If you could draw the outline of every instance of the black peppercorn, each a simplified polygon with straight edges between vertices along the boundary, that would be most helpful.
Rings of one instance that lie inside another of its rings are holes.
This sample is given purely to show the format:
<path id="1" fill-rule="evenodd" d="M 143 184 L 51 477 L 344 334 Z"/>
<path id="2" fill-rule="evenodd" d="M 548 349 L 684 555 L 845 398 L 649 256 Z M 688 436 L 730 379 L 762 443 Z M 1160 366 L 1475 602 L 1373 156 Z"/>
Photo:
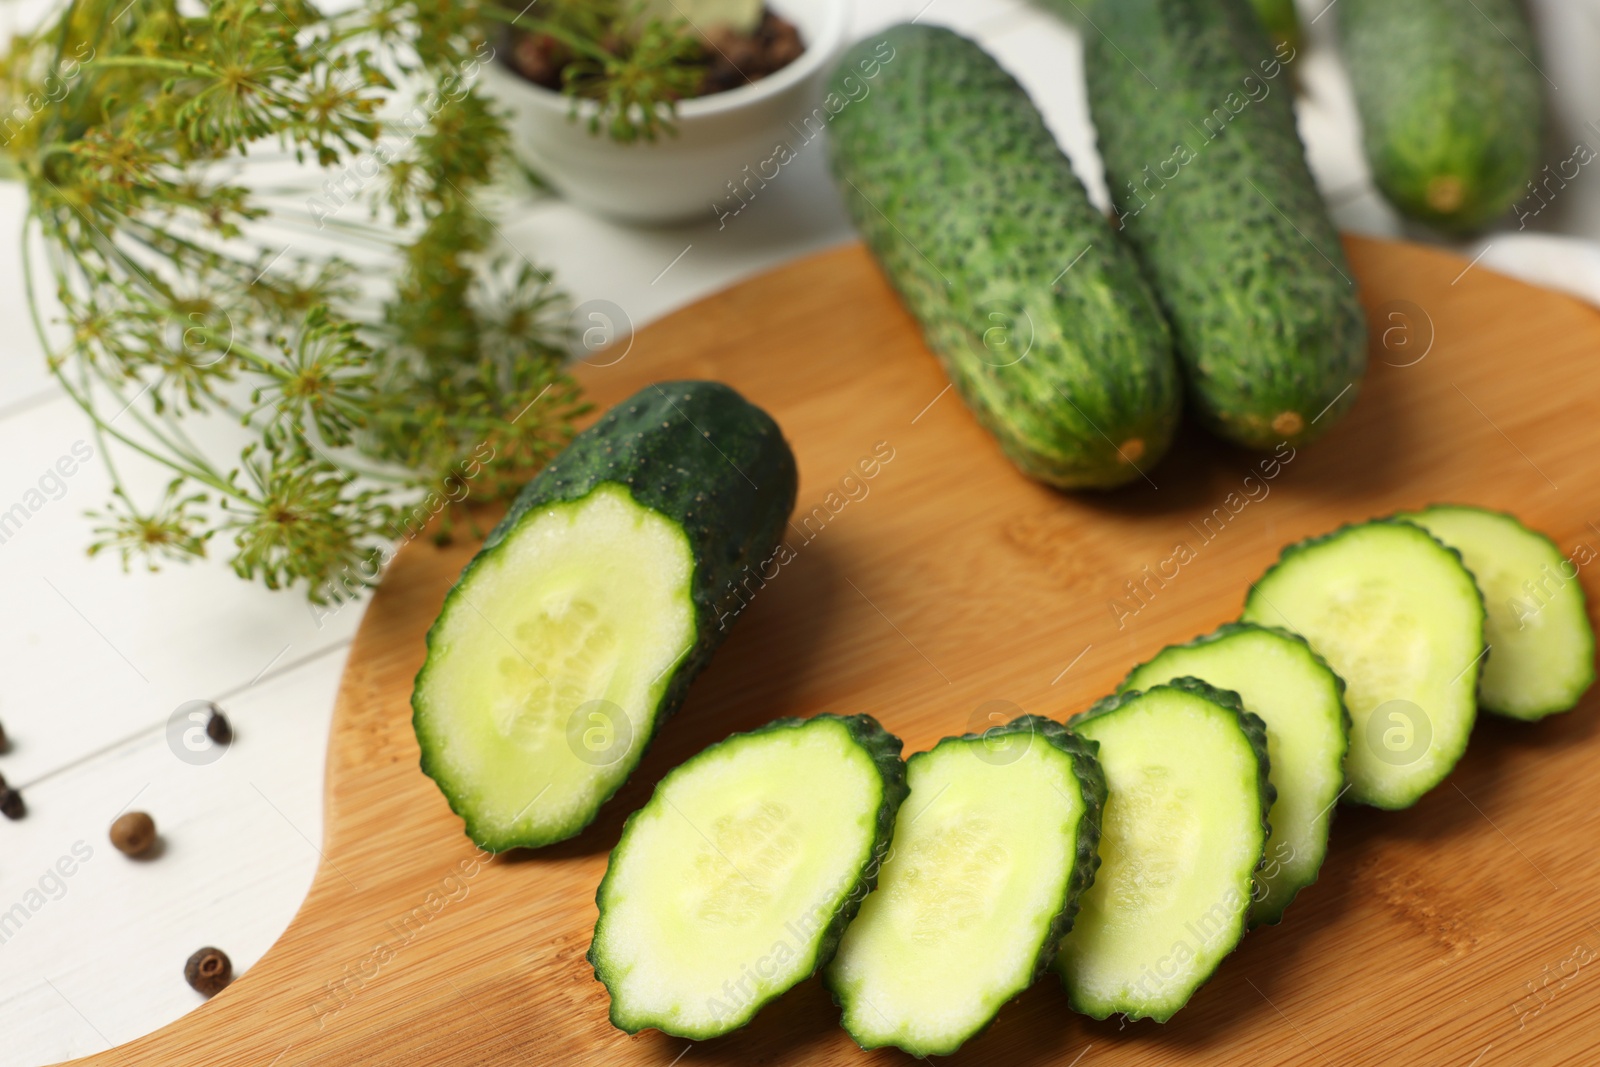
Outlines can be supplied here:
<path id="1" fill-rule="evenodd" d="M 135 856 L 145 853 L 156 840 L 156 828 L 152 818 L 146 813 L 139 811 L 124 813 L 114 821 L 110 828 L 110 838 L 114 846 L 125 855 Z"/>
<path id="2" fill-rule="evenodd" d="M 9 745 L 3 725 L 0 725 L 0 752 L 4 752 L 8 749 Z"/>
<path id="3" fill-rule="evenodd" d="M 0 812 L 10 819 L 15 820 L 22 818 L 26 810 L 24 802 L 20 791 L 7 787 L 0 787 Z"/>
<path id="4" fill-rule="evenodd" d="M 220 709 L 212 705 L 205 729 L 206 734 L 214 743 L 224 746 L 230 744 L 233 737 L 231 725 Z"/>
<path id="5" fill-rule="evenodd" d="M 189 985 L 206 997 L 211 997 L 228 985 L 232 978 L 231 962 L 225 953 L 215 947 L 206 947 L 197 951 L 186 960 L 184 974 Z"/>

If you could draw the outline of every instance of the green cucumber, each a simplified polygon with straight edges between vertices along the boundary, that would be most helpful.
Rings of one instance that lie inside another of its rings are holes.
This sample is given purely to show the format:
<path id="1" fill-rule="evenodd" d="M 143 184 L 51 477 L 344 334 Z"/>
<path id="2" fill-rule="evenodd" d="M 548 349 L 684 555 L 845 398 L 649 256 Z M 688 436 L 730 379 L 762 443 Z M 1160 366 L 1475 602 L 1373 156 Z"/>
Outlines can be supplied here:
<path id="1" fill-rule="evenodd" d="M 1545 104 L 1536 40 L 1519 0 L 1343 0 L 1335 13 L 1362 125 L 1363 145 L 1377 186 L 1398 211 L 1453 234 L 1476 230 L 1506 212 L 1538 172 Z"/>
<path id="2" fill-rule="evenodd" d="M 988 1024 L 1003 1005 L 1030 985 L 1052 959 L 1061 936 L 1070 927 L 1080 893 L 1094 881 L 1099 820 L 1106 798 L 1106 785 L 1090 745 L 1047 718 L 1025 716 L 982 733 L 947 739 L 906 762 L 910 797 L 902 809 L 879 883 L 847 930 L 824 979 L 843 1010 L 843 1026 L 865 1050 L 893 1045 L 917 1057 L 949 1055 Z"/>
<path id="3" fill-rule="evenodd" d="M 820 715 L 807 720 L 782 719 L 715 744 L 668 773 L 646 805 L 629 817 L 596 895 L 599 914 L 587 959 L 611 996 L 610 1021 L 630 1034 L 649 1027 L 698 1041 L 745 1026 L 761 1007 L 824 965 L 876 880 L 906 788 L 900 742 L 867 716 Z"/>
<path id="4" fill-rule="evenodd" d="M 1471 506 L 1439 505 L 1397 516 L 1426 528 L 1435 537 L 1457 550 L 1476 580 L 1486 607 L 1486 640 L 1490 651 L 1484 662 L 1478 693 L 1482 710 L 1514 719 L 1535 720 L 1573 708 L 1594 681 L 1595 639 L 1576 565 L 1548 537 L 1531 530 L 1509 515 Z"/>
<path id="5" fill-rule="evenodd" d="M 1300 636 L 1285 631 L 1243 623 L 1231 623 L 1186 644 L 1170 646 L 1130 673 L 1118 691 L 1142 690 L 1187 675 L 1240 695 L 1244 708 L 1260 717 L 1266 725 L 1271 778 L 1277 796 L 1267 817 L 1272 830 L 1263 867 L 1256 872 L 1250 916 L 1251 926 L 1278 922 L 1298 891 L 1315 881 L 1326 852 L 1333 809 L 1345 786 L 1343 764 L 1348 746 L 1349 716 L 1343 701 L 1344 683 Z"/>
<path id="6" fill-rule="evenodd" d="M 1283 54 L 1275 54 L 1247 0 L 1104 0 L 1092 7 L 1094 25 L 1084 34 L 1088 95 L 1113 203 L 1169 318 L 1187 377 L 1192 409 L 1213 432 L 1248 447 L 1269 448 L 1284 440 L 1297 445 L 1326 431 L 1354 404 L 1366 363 L 1367 335 L 1364 317 L 1337 231 L 1313 181 L 1298 134 Z"/>
<path id="7" fill-rule="evenodd" d="M 632 771 L 661 721 L 681 704 L 691 681 L 723 638 L 758 567 L 771 554 L 795 502 L 796 468 L 792 454 L 772 419 L 723 384 L 691 381 L 651 385 L 610 410 L 529 483 L 445 598 L 411 697 L 423 771 L 434 779 L 475 843 L 489 851 L 545 845 L 578 834 Z"/>
<path id="8" fill-rule="evenodd" d="M 1352 721 L 1346 767 L 1350 800 L 1391 810 L 1409 807 L 1450 772 L 1465 749 L 1475 719 L 1477 678 L 1485 653 L 1483 598 L 1458 553 L 1412 523 L 1384 519 L 1350 526 L 1287 547 L 1276 564 L 1252 586 L 1242 618 L 1249 622 L 1288 628 L 1304 637 L 1346 683 L 1345 699 Z"/>
<path id="9" fill-rule="evenodd" d="M 841 103 L 829 129 L 834 171 L 855 224 L 969 408 L 1023 473 L 1058 487 L 1111 487 L 1135 480 L 1167 450 L 1179 417 L 1181 384 L 1167 326 L 1136 261 L 1093 205 L 1027 94 L 979 45 L 945 28 L 903 24 L 867 38 L 848 52 L 832 76 L 830 100 Z"/>
<path id="10" fill-rule="evenodd" d="M 1254 873 L 1263 860 L 1269 828 L 1265 816 L 1273 801 L 1265 729 L 1258 717 L 1244 710 L 1237 695 L 1188 678 L 1104 699 L 1068 722 L 1074 733 L 1099 744 L 1098 757 L 1109 787 L 1098 852 L 1102 863 L 1070 933 L 1064 938 L 1056 964 L 1074 1009 L 1100 1020 L 1116 1014 L 1165 1022 L 1188 1001 L 1245 933 Z"/>
<path id="11" fill-rule="evenodd" d="M 1257 15 L 1279 54 L 1291 57 L 1300 49 L 1302 41 L 1300 24 L 1293 0 L 1252 0 Z"/>

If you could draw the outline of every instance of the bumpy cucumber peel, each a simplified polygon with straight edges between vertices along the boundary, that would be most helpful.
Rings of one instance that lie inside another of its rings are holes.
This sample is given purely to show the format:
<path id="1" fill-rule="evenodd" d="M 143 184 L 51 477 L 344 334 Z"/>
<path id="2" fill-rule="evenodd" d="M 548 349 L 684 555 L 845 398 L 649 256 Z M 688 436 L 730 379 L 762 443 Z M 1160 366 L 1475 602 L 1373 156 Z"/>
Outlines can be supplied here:
<path id="1" fill-rule="evenodd" d="M 808 719 L 789 717 L 777 719 L 748 732 L 737 733 L 706 748 L 692 760 L 753 737 L 799 728 L 818 720 L 832 720 L 844 726 L 856 743 L 869 755 L 882 783 L 882 795 L 874 821 L 873 842 L 852 887 L 846 892 L 842 905 L 816 936 L 814 955 L 806 975 L 812 975 L 832 958 L 846 927 L 857 913 L 864 899 L 876 886 L 881 867 L 891 845 L 896 814 L 909 792 L 904 763 L 900 757 L 903 741 L 886 731 L 873 717 L 863 714 L 848 716 L 821 714 Z M 590 948 L 585 957 L 598 981 L 611 988 L 596 949 L 606 917 L 602 905 L 617 864 L 608 861 L 607 870 L 595 892 L 595 902 L 600 911 Z M 638 1023 L 628 1017 L 613 996 L 608 1016 L 614 1027 L 634 1034 L 652 1024 Z M 651 801 L 627 817 L 612 858 L 622 849 L 636 820 L 655 800 Z M 752 1002 L 744 1012 L 750 1018 L 787 990 L 782 988 Z M 656 786 L 659 793 L 666 780 Z"/>
<path id="2" fill-rule="evenodd" d="M 1136 259 L 1092 202 L 1023 87 L 977 44 L 941 26 L 901 25 L 870 36 L 844 56 L 831 78 L 834 95 L 849 100 L 830 125 L 831 163 L 851 218 L 968 408 L 1024 474 L 1061 488 L 1109 488 L 1136 480 L 1167 451 L 1178 421 L 1183 387 L 1168 325 Z"/>
<path id="3" fill-rule="evenodd" d="M 1032 978 L 1037 979 L 1051 965 L 1062 937 L 1070 930 L 1079 909 L 1082 894 L 1092 885 L 1100 863 L 1098 848 L 1101 822 L 1107 797 L 1106 778 L 1096 756 L 1098 743 L 1078 736 L 1057 721 L 1030 713 L 990 729 L 941 740 L 934 750 L 946 744 L 975 742 L 992 743 L 1020 737 L 1038 738 L 1070 756 L 1084 806 L 1084 811 L 1077 839 L 1077 859 L 1060 910 L 1052 920 L 1049 935 L 1036 960 Z"/>
<path id="4" fill-rule="evenodd" d="M 1269 777 L 1270 767 L 1265 723 L 1260 717 L 1245 709 L 1237 692 L 1219 688 L 1195 677 L 1181 677 L 1145 690 L 1131 690 L 1102 698 L 1089 708 L 1071 717 L 1066 725 L 1070 728 L 1108 714 L 1148 692 L 1165 687 L 1181 689 L 1201 697 L 1235 714 L 1256 758 L 1258 784 L 1261 801 L 1260 821 L 1263 831 L 1263 844 L 1270 838 L 1271 828 L 1268 815 L 1277 795 Z M 1258 871 L 1265 861 L 1265 850 L 1257 866 Z"/>
<path id="5" fill-rule="evenodd" d="M 1521 223 L 1542 211 L 1546 201 L 1534 187 L 1546 114 L 1545 89 L 1538 66 L 1538 44 L 1522 4 L 1515 0 L 1345 0 L 1334 12 L 1361 119 L 1364 149 L 1376 183 L 1387 199 L 1404 214 L 1448 233 L 1465 234 L 1488 224 L 1522 198 Z M 1585 154 L 1561 165 L 1592 161 L 1594 153 L 1582 145 Z"/>
<path id="6" fill-rule="evenodd" d="M 1247 0 L 1100 0 L 1089 7 L 1093 23 L 1084 33 L 1088 94 L 1111 195 L 1122 225 L 1167 313 L 1187 377 L 1192 412 L 1216 434 L 1252 449 L 1308 442 L 1328 431 L 1356 401 L 1367 362 L 1366 320 L 1340 238 L 1307 164 L 1292 105 L 1292 80 Z"/>
<path id="7" fill-rule="evenodd" d="M 530 510 L 554 503 L 578 501 L 605 482 L 625 486 L 635 501 L 681 523 L 694 551 L 696 566 L 693 594 L 699 625 L 698 644 L 675 674 L 674 687 L 684 686 L 704 664 L 701 650 L 720 641 L 726 629 L 717 625 L 719 606 L 727 606 L 729 587 L 736 586 L 744 571 L 771 556 L 797 498 L 797 466 L 776 422 L 726 384 L 704 379 L 655 382 L 614 406 L 592 426 L 582 432 L 523 489 L 482 546 L 485 552 L 498 545 Z M 702 480 L 680 465 L 691 448 L 704 450 L 704 466 L 731 465 L 751 492 L 706 490 Z M 756 529 L 748 540 L 729 541 L 729 529 Z M 462 573 L 463 580 L 482 557 L 480 552 Z"/>
<path id="8" fill-rule="evenodd" d="M 772 555 L 795 505 L 798 473 L 792 452 L 771 417 L 721 382 L 692 380 L 654 383 L 614 406 L 592 426 L 576 435 L 567 448 L 526 485 L 457 580 L 426 640 L 427 654 L 413 689 L 413 724 L 422 738 L 425 709 L 418 696 L 433 662 L 435 642 L 454 595 L 531 513 L 554 504 L 579 502 L 604 485 L 622 486 L 636 504 L 657 512 L 682 529 L 695 562 L 691 588 L 695 625 L 694 643 L 675 666 L 644 734 L 634 739 L 633 763 L 647 750 L 656 729 L 682 705 L 690 684 L 728 633 L 728 604 L 747 574 Z M 421 770 L 439 784 L 453 812 L 464 820 L 467 835 L 482 848 L 497 852 L 516 847 L 537 847 L 576 835 L 625 781 L 619 778 L 581 824 L 550 836 L 505 835 L 481 825 L 470 803 L 457 796 L 427 744 L 421 744 Z"/>

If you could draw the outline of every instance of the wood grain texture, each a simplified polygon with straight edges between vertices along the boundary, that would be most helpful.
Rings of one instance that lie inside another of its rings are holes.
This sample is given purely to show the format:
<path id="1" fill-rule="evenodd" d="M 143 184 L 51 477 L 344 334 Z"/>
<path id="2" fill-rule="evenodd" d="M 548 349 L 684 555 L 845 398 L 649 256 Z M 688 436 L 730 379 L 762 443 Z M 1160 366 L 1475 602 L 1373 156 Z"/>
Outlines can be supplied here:
<path id="1" fill-rule="evenodd" d="M 802 476 L 792 560 L 752 600 L 734 633 L 627 785 L 579 839 L 541 851 L 479 861 L 438 791 L 418 770 L 408 699 L 426 628 L 474 545 L 415 543 L 402 552 L 366 614 L 342 685 L 329 748 L 324 859 L 307 900 L 283 938 L 250 972 L 196 1012 L 145 1038 L 80 1063 L 102 1065 L 670 1064 L 689 1043 L 652 1032 L 630 1037 L 609 1027 L 605 992 L 583 959 L 595 916 L 593 894 L 622 821 L 666 770 L 711 742 L 779 715 L 868 711 L 905 739 L 908 754 L 968 728 L 981 705 L 996 700 L 1062 718 L 1110 691 L 1135 662 L 1237 615 L 1247 587 L 1286 542 L 1354 520 L 1447 499 L 1512 510 L 1569 549 L 1600 546 L 1600 490 L 1589 468 L 1600 451 L 1600 316 L 1589 307 L 1416 247 L 1352 239 L 1349 249 L 1374 324 L 1373 367 L 1352 416 L 1264 476 L 1261 458 L 1186 432 L 1148 481 L 1110 495 L 1062 495 L 1022 479 L 964 410 L 861 248 L 843 247 L 738 286 L 644 330 L 620 362 L 582 375 L 601 406 L 654 379 L 721 377 L 776 415 L 796 450 Z M 1037 984 L 953 1060 L 977 1064 L 1543 1064 L 1600 1060 L 1600 965 L 1600 861 L 1589 827 L 1600 752 L 1593 693 L 1576 712 L 1536 726 L 1480 720 L 1466 758 L 1446 782 L 1409 812 L 1342 811 L 1321 880 L 1302 894 L 1281 926 L 1254 932 L 1172 1023 L 1102 1024 L 1071 1014 L 1052 976 Z M 739 1034 L 694 1046 L 682 1063 L 847 1065 L 905 1060 L 893 1051 L 861 1053 L 837 1026 L 837 1011 L 814 979 L 771 1005 Z M 881 441 L 894 453 L 874 478 L 843 483 Z M 1594 564 L 1580 571 L 1591 600 L 1600 595 Z M 1169 562 L 1181 541 L 1194 557 L 1175 569 Z"/>

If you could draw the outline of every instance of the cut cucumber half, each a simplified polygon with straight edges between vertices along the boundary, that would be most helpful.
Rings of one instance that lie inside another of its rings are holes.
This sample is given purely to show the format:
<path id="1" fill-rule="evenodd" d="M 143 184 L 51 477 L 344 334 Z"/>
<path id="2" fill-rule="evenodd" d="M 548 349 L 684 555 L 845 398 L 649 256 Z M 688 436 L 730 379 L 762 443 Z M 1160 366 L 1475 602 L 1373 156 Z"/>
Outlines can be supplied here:
<path id="1" fill-rule="evenodd" d="M 1475 717 L 1477 676 L 1485 653 L 1483 601 L 1459 555 L 1418 526 L 1397 520 L 1376 520 L 1290 545 L 1271 569 L 1251 588 L 1243 620 L 1286 628 L 1302 635 L 1346 683 L 1345 699 L 1352 721 L 1346 767 L 1351 801 L 1389 809 L 1408 808 L 1449 773 L 1465 749 Z"/>
<path id="2" fill-rule="evenodd" d="M 1337 799 L 1345 786 L 1343 765 L 1348 745 L 1349 716 L 1343 702 L 1343 682 L 1301 637 L 1283 630 L 1233 622 L 1187 644 L 1170 646 L 1129 674 L 1118 691 L 1141 690 L 1188 675 L 1239 695 L 1245 708 L 1265 721 L 1272 782 L 1277 796 L 1268 815 L 1271 831 L 1264 864 L 1255 874 L 1250 924 L 1276 923 L 1300 889 L 1314 882 L 1326 853 L 1329 828 Z"/>
<path id="3" fill-rule="evenodd" d="M 1093 882 L 1098 821 L 1105 801 L 1106 785 L 1089 745 L 1049 719 L 1026 716 L 982 733 L 947 739 L 906 762 L 910 797 L 901 810 L 879 884 L 847 930 L 824 979 L 843 1010 L 843 1027 L 866 1049 L 893 1045 L 915 1056 L 949 1055 L 988 1024 L 1002 1006 L 1029 986 L 1052 959 L 1061 936 L 1070 926 L 1080 892 Z"/>
<path id="4" fill-rule="evenodd" d="M 1594 681 L 1595 639 L 1576 566 L 1550 538 L 1529 529 L 1510 515 L 1470 506 L 1439 505 L 1397 517 L 1416 523 L 1459 552 L 1481 591 L 1486 609 L 1486 641 L 1490 650 L 1483 665 L 1477 696 L 1484 711 L 1520 720 L 1535 720 L 1573 708 Z"/>
<path id="5" fill-rule="evenodd" d="M 542 845 L 572 837 L 588 824 L 637 764 L 660 721 L 675 709 L 742 607 L 759 564 L 770 557 L 794 503 L 796 474 L 793 457 L 772 419 L 727 387 L 713 382 L 673 382 L 649 387 L 609 411 L 528 484 L 449 594 L 428 636 L 428 654 L 411 697 L 423 771 L 435 780 L 475 843 L 489 851 Z"/>
<path id="6" fill-rule="evenodd" d="M 1098 758 L 1107 780 L 1108 793 L 1099 846 L 1101 865 L 1093 885 L 1084 893 L 1074 927 L 1062 941 L 1057 963 L 1073 1009 L 1101 1020 L 1116 1014 L 1165 1022 L 1188 1001 L 1242 937 L 1251 900 L 1252 876 L 1263 859 L 1268 830 L 1265 816 L 1273 801 L 1264 725 L 1242 707 L 1238 696 L 1189 677 L 1148 689 L 1106 698 L 1068 723 L 1074 733 L 1099 743 Z"/>
<path id="7" fill-rule="evenodd" d="M 628 819 L 596 895 L 599 916 L 588 958 L 610 994 L 612 1024 L 630 1033 L 649 1028 L 696 1040 L 728 1033 L 746 1024 L 763 1005 L 810 975 L 830 958 L 842 932 L 874 884 L 906 787 L 899 742 L 869 717 L 821 715 L 808 720 L 784 719 L 715 744 L 668 773 L 646 805 Z"/>

